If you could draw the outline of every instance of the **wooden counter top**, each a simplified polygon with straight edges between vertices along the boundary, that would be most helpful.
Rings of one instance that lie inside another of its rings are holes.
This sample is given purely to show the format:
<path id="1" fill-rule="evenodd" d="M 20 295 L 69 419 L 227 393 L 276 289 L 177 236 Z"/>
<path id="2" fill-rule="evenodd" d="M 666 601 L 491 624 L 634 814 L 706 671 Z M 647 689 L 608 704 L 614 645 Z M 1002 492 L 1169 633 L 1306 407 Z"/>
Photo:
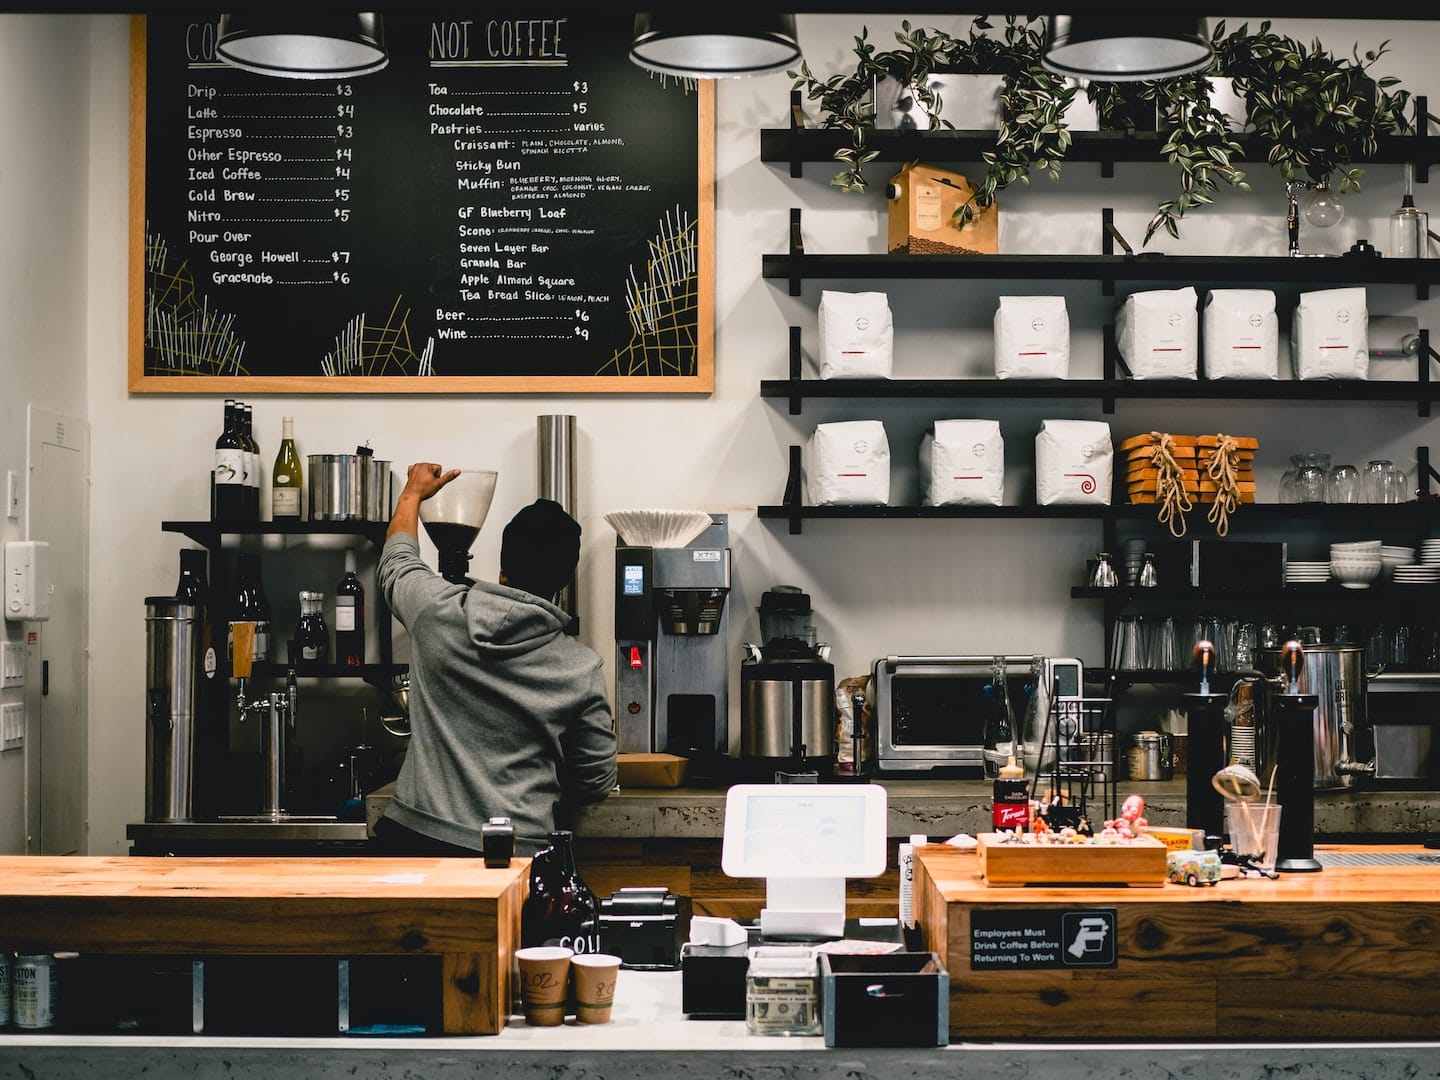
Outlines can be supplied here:
<path id="1" fill-rule="evenodd" d="M 64 951 L 107 954 L 328 956 L 435 955 L 442 957 L 444 1026 L 447 1032 L 493 1033 L 503 1028 L 511 999 L 511 958 L 519 940 L 521 907 L 527 885 L 528 859 L 515 859 L 506 869 L 490 869 L 471 859 L 38 857 L 0 857 L 0 947 L 24 954 Z"/>
<path id="2" fill-rule="evenodd" d="M 950 975 L 952 1038 L 1047 1038 L 1356 1039 L 1433 1037 L 1440 1012 L 1440 854 L 1415 845 L 1388 847 L 1325 845 L 1315 848 L 1318 858 L 1349 853 L 1405 858 L 1410 865 L 1328 866 L 1318 873 L 1282 874 L 1278 880 L 1239 879 L 1199 888 L 1170 884 L 1158 889 L 1025 887 L 989 888 L 979 879 L 977 856 L 938 844 L 916 851 L 915 912 L 927 947 L 942 956 Z M 1074 928 L 1082 918 L 1105 921 L 1103 963 L 1066 951 L 1081 944 Z"/>

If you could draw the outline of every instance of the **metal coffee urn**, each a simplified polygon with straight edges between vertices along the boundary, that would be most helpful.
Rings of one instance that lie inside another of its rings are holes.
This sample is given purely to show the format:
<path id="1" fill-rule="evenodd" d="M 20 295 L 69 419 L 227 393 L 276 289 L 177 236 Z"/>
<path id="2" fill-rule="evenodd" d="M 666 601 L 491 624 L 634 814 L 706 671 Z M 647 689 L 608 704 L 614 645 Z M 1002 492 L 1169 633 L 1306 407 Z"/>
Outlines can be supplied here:
<path id="1" fill-rule="evenodd" d="M 192 809 L 200 632 L 198 605 L 173 597 L 146 597 L 146 768 L 145 821 L 150 822 L 182 822 L 191 820 Z"/>
<path id="2" fill-rule="evenodd" d="M 828 661 L 829 645 L 817 644 L 809 596 L 793 586 L 777 586 L 762 595 L 759 611 L 763 647 L 746 643 L 747 657 L 741 669 L 741 756 L 748 769 L 762 775 L 772 772 L 777 780 L 804 781 L 831 773 L 835 758 L 834 666 Z"/>

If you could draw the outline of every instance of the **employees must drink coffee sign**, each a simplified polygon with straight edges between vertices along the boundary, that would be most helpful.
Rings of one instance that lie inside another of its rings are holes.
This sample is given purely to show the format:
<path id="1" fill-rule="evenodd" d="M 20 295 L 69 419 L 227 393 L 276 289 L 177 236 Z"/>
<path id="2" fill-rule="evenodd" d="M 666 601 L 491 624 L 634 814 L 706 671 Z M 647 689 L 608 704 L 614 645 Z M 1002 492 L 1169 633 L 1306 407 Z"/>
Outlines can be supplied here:
<path id="1" fill-rule="evenodd" d="M 1112 968 L 1117 966 L 1116 931 L 1116 913 L 1114 909 L 1039 909 L 1027 908 L 974 909 L 971 913 L 971 968 L 975 969 Z"/>
<path id="2" fill-rule="evenodd" d="M 138 104 L 132 122 L 132 207 L 130 389 L 137 391 L 588 391 L 702 391 L 713 389 L 713 87 L 655 76 L 628 61 L 630 17 L 486 10 L 458 18 L 412 12 L 384 16 L 388 66 L 375 74 L 327 80 L 277 78 L 234 69 L 217 56 L 218 14 L 161 14 L 135 20 L 132 72 Z"/>

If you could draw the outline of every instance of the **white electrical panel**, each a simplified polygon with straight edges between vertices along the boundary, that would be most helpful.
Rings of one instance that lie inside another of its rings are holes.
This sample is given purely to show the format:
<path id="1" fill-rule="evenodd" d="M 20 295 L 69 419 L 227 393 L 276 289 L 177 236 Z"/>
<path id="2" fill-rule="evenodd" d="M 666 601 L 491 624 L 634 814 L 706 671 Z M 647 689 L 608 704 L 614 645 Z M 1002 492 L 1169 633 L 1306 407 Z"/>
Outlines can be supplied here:
<path id="1" fill-rule="evenodd" d="M 50 618 L 51 586 L 49 568 L 49 543 L 41 541 L 13 541 L 5 543 L 3 598 L 4 617 L 8 621 L 44 621 Z"/>
<path id="2" fill-rule="evenodd" d="M 19 642 L 0 642 L 0 688 L 12 688 L 24 686 L 26 653 L 24 644 Z"/>
<path id="3" fill-rule="evenodd" d="M 25 733 L 25 703 L 10 703 L 0 706 L 0 751 L 14 749 L 23 746 Z"/>

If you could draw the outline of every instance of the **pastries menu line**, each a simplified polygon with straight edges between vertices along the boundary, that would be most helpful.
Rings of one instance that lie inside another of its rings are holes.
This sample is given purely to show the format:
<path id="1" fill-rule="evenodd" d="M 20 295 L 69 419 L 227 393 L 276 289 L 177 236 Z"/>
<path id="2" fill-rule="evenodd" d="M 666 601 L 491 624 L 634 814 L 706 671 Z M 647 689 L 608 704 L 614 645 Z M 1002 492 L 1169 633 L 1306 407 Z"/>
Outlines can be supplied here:
<path id="1" fill-rule="evenodd" d="M 133 166 L 144 197 L 132 275 L 131 387 L 135 390 L 608 390 L 709 391 L 712 387 L 713 96 L 709 86 L 654 76 L 627 61 L 629 19 L 517 14 L 455 19 L 412 14 L 384 18 L 390 63 L 379 73 L 348 79 L 286 79 L 244 72 L 220 62 L 214 49 L 219 15 L 161 15 L 136 20 L 135 77 L 145 84 Z"/>

